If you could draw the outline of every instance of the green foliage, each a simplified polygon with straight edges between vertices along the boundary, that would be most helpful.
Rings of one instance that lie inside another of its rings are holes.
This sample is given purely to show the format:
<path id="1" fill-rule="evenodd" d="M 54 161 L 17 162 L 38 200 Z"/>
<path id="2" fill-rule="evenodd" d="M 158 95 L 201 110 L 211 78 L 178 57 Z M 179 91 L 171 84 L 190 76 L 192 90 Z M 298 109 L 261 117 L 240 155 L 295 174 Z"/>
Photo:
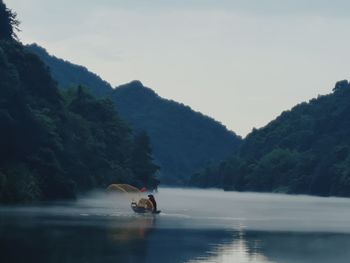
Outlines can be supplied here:
<path id="1" fill-rule="evenodd" d="M 350 196 L 350 157 L 349 153 L 350 143 L 350 121 L 349 117 L 350 111 L 350 84 L 346 81 L 339 81 L 331 94 L 312 99 L 309 103 L 302 103 L 296 106 L 292 110 L 284 112 L 276 119 L 261 129 L 254 129 L 246 138 L 239 152 L 233 161 L 227 161 L 220 165 L 212 167 L 194 175 L 191 181 L 192 185 L 211 187 L 211 186 L 248 191 L 279 192 L 312 194 L 324 196 Z M 222 177 L 222 166 L 228 167 L 227 163 L 231 164 L 225 171 L 230 179 L 225 182 L 218 183 L 217 179 Z"/>
<path id="2" fill-rule="evenodd" d="M 18 27 L 20 23 L 17 19 L 17 14 L 11 10 L 7 8 L 3 1 L 1 0 L 0 1 L 0 40 L 8 40 L 17 39 L 17 35 L 16 35 L 15 31 L 19 31 Z"/>
<path id="3" fill-rule="evenodd" d="M 138 174 L 134 173 L 139 168 L 133 167 L 133 159 L 137 150 L 148 145 L 141 145 L 138 139 L 134 139 L 131 130 L 119 117 L 112 102 L 106 99 L 97 99 L 90 94 L 81 86 L 60 93 L 47 68 L 36 56 L 29 52 L 19 43 L 12 41 L 0 41 L 0 171 L 0 202 L 30 202 L 40 200 L 53 200 L 74 197 L 77 193 L 99 187 L 103 188 L 112 183 L 126 183 L 146 185 L 151 189 L 157 187 L 158 181 L 154 178 L 156 170 L 147 169 L 146 180 L 141 180 Z M 156 167 L 152 162 L 151 149 L 147 147 L 147 158 L 141 160 L 138 164 L 148 168 Z"/>
<path id="4" fill-rule="evenodd" d="M 89 72 L 86 68 L 72 64 L 68 62 L 49 55 L 45 50 L 34 43 L 26 48 L 38 55 L 50 69 L 54 79 L 58 81 L 60 88 L 64 89 L 71 86 L 82 85 L 88 88 L 91 93 L 97 96 L 108 97 L 113 101 L 117 110 L 123 118 L 127 120 L 137 133 L 144 131 L 149 135 L 154 153 L 155 161 L 162 167 L 160 174 L 163 184 L 186 184 L 191 174 L 202 167 L 211 162 L 218 162 L 233 154 L 241 143 L 241 139 L 232 132 L 227 130 L 223 125 L 208 117 L 201 114 L 182 104 L 161 98 L 152 90 L 143 86 L 139 81 L 134 81 L 113 90 L 111 86 L 93 73 Z"/>
<path id="5" fill-rule="evenodd" d="M 0 200 L 7 203 L 28 202 L 36 201 L 40 199 L 41 194 L 37 179 L 36 178 L 28 168 L 24 165 L 17 164 L 16 167 L 9 167 L 6 174 L 0 172 Z"/>
<path id="6" fill-rule="evenodd" d="M 232 132 L 227 130 L 223 125 L 212 119 L 199 113 L 194 111 L 189 107 L 179 103 L 161 98 L 152 90 L 143 86 L 141 82 L 137 81 L 132 82 L 116 88 L 112 96 L 117 108 L 121 115 L 127 119 L 136 131 L 146 131 L 150 137 L 154 151 L 155 160 L 161 167 L 160 171 L 162 183 L 171 184 L 182 184 L 187 183 L 192 173 L 211 162 L 218 162 L 233 154 L 241 143 L 241 139 Z"/>
<path id="7" fill-rule="evenodd" d="M 149 188 L 156 188 L 159 183 L 158 179 L 155 179 L 153 175 L 161 168 L 153 163 L 152 151 L 150 143 L 150 140 L 148 136 L 145 132 L 142 132 L 136 136 L 135 135 L 135 140 L 133 149 L 131 157 L 131 166 L 136 179 L 140 181 L 141 185 L 147 186 Z"/>

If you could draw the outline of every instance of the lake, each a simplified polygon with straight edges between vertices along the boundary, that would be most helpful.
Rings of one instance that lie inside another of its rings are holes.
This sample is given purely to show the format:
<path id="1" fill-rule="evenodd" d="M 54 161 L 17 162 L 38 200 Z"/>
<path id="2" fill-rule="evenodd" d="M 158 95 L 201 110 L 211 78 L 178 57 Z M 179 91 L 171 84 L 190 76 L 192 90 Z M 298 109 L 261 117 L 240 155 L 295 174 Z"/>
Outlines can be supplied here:
<path id="1" fill-rule="evenodd" d="M 129 197 L 108 195 L 97 192 L 81 197 L 77 201 L 29 206 L 0 207 L 0 262 L 9 263 L 31 262 L 60 263 L 107 263 L 111 262 L 164 263 L 234 262 L 239 263 L 252 262 L 259 263 L 282 262 L 316 262 L 321 263 L 350 262 L 350 199 L 251 193 L 226 192 L 218 190 L 203 190 L 168 188 L 161 188 L 155 196 L 162 213 L 155 216 L 134 214 L 129 205 Z"/>

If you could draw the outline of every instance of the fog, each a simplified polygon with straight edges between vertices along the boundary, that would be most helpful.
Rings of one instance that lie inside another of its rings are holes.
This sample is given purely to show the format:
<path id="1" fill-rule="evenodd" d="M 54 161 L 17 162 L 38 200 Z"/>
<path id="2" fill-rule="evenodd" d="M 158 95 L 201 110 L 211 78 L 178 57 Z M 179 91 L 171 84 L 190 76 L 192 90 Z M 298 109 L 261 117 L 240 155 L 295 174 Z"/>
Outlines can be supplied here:
<path id="1" fill-rule="evenodd" d="M 202 228 L 238 230 L 321 232 L 331 232 L 350 233 L 350 200 L 345 198 L 329 198 L 275 194 L 226 192 L 219 190 L 202 190 L 194 189 L 162 188 L 155 195 L 161 214 L 157 216 L 157 228 Z M 104 218 L 115 218 L 128 219 L 138 217 L 130 208 L 131 196 L 123 195 L 109 195 L 103 192 L 94 192 L 85 196 L 81 196 L 77 201 L 33 206 L 3 207 L 0 211 L 3 215 L 7 213 L 12 214 L 54 217 L 69 217 L 75 221 L 69 223 L 86 224 L 104 224 Z"/>
<path id="2" fill-rule="evenodd" d="M 187 220 L 182 220 L 182 226 L 199 227 L 221 227 L 236 229 L 270 231 L 297 231 L 334 232 L 349 233 L 350 227 L 348 223 L 350 220 L 350 200 L 343 198 L 329 198 L 275 194 L 248 193 L 228 192 L 217 190 L 190 190 L 168 189 L 161 189 L 158 197 L 159 201 L 159 205 L 164 211 L 164 217 L 169 218 L 180 217 L 187 218 Z"/>

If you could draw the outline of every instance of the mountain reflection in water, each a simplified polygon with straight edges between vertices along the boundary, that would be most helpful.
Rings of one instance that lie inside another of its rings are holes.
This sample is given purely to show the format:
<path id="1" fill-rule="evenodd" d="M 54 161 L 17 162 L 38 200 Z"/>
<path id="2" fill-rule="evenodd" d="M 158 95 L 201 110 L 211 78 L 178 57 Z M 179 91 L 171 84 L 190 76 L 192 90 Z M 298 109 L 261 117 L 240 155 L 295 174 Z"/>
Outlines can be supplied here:
<path id="1" fill-rule="evenodd" d="M 82 198 L 76 202 L 22 207 L 0 207 L 0 262 L 10 263 L 31 262 L 61 263 L 134 262 L 140 263 L 163 262 L 175 263 L 184 262 L 190 263 L 207 262 L 254 262 L 259 263 L 282 262 L 314 262 L 325 263 L 350 261 L 350 233 L 348 225 L 350 215 L 346 209 L 350 206 L 350 201 L 346 199 L 243 193 L 227 193 L 215 190 L 160 189 L 157 199 L 163 213 L 158 216 L 133 214 L 127 201 L 119 197 L 113 197 L 97 194 Z"/>

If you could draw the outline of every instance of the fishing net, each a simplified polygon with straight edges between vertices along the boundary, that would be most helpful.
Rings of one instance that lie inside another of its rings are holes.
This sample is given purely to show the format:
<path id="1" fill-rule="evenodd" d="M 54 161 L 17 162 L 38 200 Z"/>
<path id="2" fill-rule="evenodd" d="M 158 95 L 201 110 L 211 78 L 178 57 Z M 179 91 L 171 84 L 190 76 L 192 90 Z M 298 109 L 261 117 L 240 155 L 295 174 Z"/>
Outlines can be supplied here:
<path id="1" fill-rule="evenodd" d="M 137 188 L 133 186 L 126 184 L 111 184 L 109 187 L 108 185 L 107 192 L 126 193 L 140 193 L 140 190 Z"/>

